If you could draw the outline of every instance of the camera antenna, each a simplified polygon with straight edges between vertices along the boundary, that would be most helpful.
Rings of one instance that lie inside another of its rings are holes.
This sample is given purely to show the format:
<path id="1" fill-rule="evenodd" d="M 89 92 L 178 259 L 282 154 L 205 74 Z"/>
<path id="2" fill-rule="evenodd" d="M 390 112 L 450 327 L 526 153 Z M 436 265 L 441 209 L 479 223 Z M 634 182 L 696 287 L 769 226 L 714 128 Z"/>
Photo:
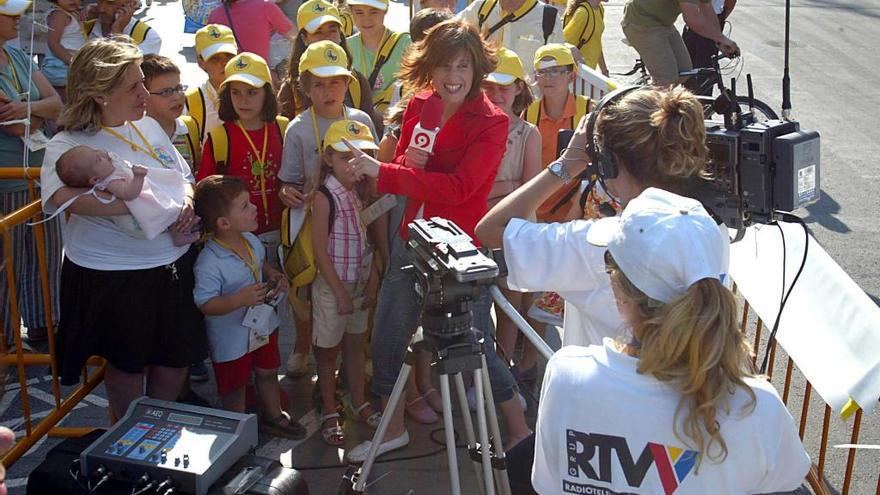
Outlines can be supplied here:
<path id="1" fill-rule="evenodd" d="M 790 30 L 790 0 L 785 0 L 785 7 L 784 56 L 784 69 L 782 83 L 782 120 L 790 120 L 791 114 L 790 84 L 789 67 Z"/>

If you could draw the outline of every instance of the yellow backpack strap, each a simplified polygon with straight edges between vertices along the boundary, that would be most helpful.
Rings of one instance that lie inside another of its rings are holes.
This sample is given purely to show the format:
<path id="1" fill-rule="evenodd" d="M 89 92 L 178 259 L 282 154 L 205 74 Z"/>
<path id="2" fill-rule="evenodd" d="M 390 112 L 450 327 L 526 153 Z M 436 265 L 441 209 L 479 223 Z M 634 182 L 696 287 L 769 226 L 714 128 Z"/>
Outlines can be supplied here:
<path id="1" fill-rule="evenodd" d="M 205 140 L 205 122 L 206 106 L 204 96 L 200 87 L 196 87 L 186 91 L 186 105 L 188 114 L 193 118 L 199 130 L 199 136 L 200 142 Z"/>
<path id="2" fill-rule="evenodd" d="M 92 32 L 97 22 L 97 19 L 91 19 L 86 21 L 85 21 L 83 30 L 87 37 L 88 36 L 92 33 Z"/>
<path id="3" fill-rule="evenodd" d="M 362 99 L 361 91 L 360 82 L 358 78 L 351 78 L 348 89 L 349 94 L 351 97 L 351 106 L 355 108 L 360 108 L 361 103 Z"/>
<path id="4" fill-rule="evenodd" d="M 229 145 L 228 136 L 225 125 L 221 124 L 208 132 L 208 136 L 211 141 L 213 158 L 216 166 L 216 174 L 226 175 L 227 170 L 227 162 L 229 154 Z"/>
<path id="5" fill-rule="evenodd" d="M 495 6 L 498 0 L 484 0 L 483 4 L 482 4 L 478 10 L 478 28 L 482 29 L 483 25 L 488 18 L 491 12 Z"/>
<path id="6" fill-rule="evenodd" d="M 582 95 L 576 95 L 576 109 L 575 114 L 573 118 L 571 129 L 575 129 L 580 122 L 582 118 L 586 115 L 590 102 L 590 98 Z"/>
<path id="7" fill-rule="evenodd" d="M 193 160 L 193 173 L 198 167 L 201 160 L 201 142 L 199 126 L 193 117 L 186 115 L 182 115 L 180 118 L 187 128 L 186 142 Z"/>
<path id="8" fill-rule="evenodd" d="M 283 144 L 287 128 L 291 120 L 279 114 L 276 118 L 276 124 L 278 127 Z"/>
<path id="9" fill-rule="evenodd" d="M 141 21 L 136 21 L 131 30 L 129 34 L 136 44 L 141 44 L 145 39 L 148 33 L 152 29 L 147 24 Z"/>
<path id="10" fill-rule="evenodd" d="M 392 32 L 390 35 L 380 47 L 377 56 L 372 72 L 367 76 L 370 88 L 374 88 L 380 71 L 384 65 L 389 59 L 396 47 L 398 43 L 405 33 L 397 32 Z"/>
<path id="11" fill-rule="evenodd" d="M 525 112 L 524 119 L 525 120 L 530 123 L 537 126 L 540 119 L 541 109 L 541 99 L 532 102 L 526 110 Z"/>

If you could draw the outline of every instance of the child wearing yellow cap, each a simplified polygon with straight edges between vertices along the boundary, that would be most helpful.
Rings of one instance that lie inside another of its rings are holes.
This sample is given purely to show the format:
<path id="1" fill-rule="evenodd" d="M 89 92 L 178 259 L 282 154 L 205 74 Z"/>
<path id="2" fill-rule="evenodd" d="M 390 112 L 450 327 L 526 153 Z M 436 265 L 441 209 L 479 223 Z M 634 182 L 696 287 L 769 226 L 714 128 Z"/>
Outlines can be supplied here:
<path id="1" fill-rule="evenodd" d="M 280 114 L 292 119 L 298 114 L 303 112 L 311 103 L 308 97 L 301 89 L 299 82 L 300 71 L 299 62 L 308 46 L 319 41 L 331 41 L 341 46 L 346 54 L 350 71 L 354 77 L 349 83 L 346 99 L 347 105 L 357 108 L 370 115 L 375 127 L 381 129 L 381 115 L 375 114 L 369 85 L 366 76 L 351 68 L 351 57 L 348 51 L 345 34 L 343 15 L 335 5 L 323 0 L 309 0 L 301 5 L 297 13 L 297 23 L 300 29 L 294 42 L 278 94 Z"/>
<path id="2" fill-rule="evenodd" d="M 225 66 L 238 52 L 238 47 L 233 33 L 229 27 L 218 24 L 209 24 L 199 29 L 195 35 L 195 47 L 198 67 L 207 74 L 208 78 L 203 84 L 193 87 L 186 91 L 186 113 L 195 120 L 199 128 L 201 143 L 205 140 L 207 132 L 222 123 L 218 115 L 219 100 L 218 93 L 225 78 Z"/>
<path id="3" fill-rule="evenodd" d="M 348 67 L 348 58 L 342 47 L 331 41 L 324 40 L 309 44 L 297 64 L 301 71 L 299 84 L 311 105 L 293 119 L 286 133 L 279 178 L 282 183 L 279 198 L 283 205 L 289 208 L 302 208 L 306 195 L 320 186 L 320 157 L 321 143 L 328 129 L 333 122 L 346 119 L 360 122 L 368 127 L 372 136 L 376 135 L 371 117 L 363 111 L 347 106 L 345 99 L 346 91 L 353 76 Z M 296 315 L 297 337 L 293 351 L 287 360 L 287 372 L 293 376 L 300 376 L 307 371 L 307 358 L 311 341 L 310 323 L 305 315 Z"/>
<path id="4" fill-rule="evenodd" d="M 484 92 L 491 102 L 503 110 L 510 119 L 506 150 L 489 196 L 489 208 L 542 171 L 541 154 L 541 135 L 536 126 L 523 120 L 520 115 L 532 103 L 533 98 L 522 63 L 518 55 L 509 49 L 501 48 L 498 53 L 498 67 L 486 77 L 482 86 Z M 518 330 L 512 320 L 498 308 L 496 308 L 497 322 L 497 344 L 506 353 L 508 360 L 512 360 L 518 334 Z M 533 299 L 532 295 L 509 290 L 502 283 L 502 289 L 508 301 L 525 317 Z M 531 369 L 534 363 L 520 363 L 516 369 Z"/>
<path id="5" fill-rule="evenodd" d="M 391 31 L 384 24 L 389 4 L 389 0 L 348 0 L 348 5 L 358 32 L 350 37 L 348 41 L 352 56 L 353 66 L 367 77 L 376 109 L 380 114 L 384 113 L 391 101 L 394 88 L 395 74 L 400 70 L 403 54 L 411 43 L 411 39 L 408 33 Z"/>
<path id="6" fill-rule="evenodd" d="M 375 304 L 379 282 L 378 264 L 373 263 L 366 228 L 360 218 L 362 203 L 355 190 L 358 174 L 348 164 L 353 155 L 348 145 L 369 153 L 377 149 L 374 136 L 365 124 L 352 120 L 339 120 L 330 125 L 321 144 L 321 185 L 312 202 L 312 242 L 318 272 L 311 287 L 312 301 L 313 340 L 318 371 L 323 415 L 321 419 L 322 438 L 328 445 L 341 446 L 346 442 L 336 407 L 336 361 L 341 349 L 350 391 L 353 416 L 374 428 L 379 424 L 381 414 L 375 411 L 364 395 L 364 345 L 368 324 L 369 308 Z"/>
<path id="7" fill-rule="evenodd" d="M 218 114 L 223 124 L 209 131 L 203 149 L 201 163 L 198 172 L 198 179 L 215 174 L 232 175 L 242 178 L 249 187 L 252 202 L 257 205 L 259 212 L 257 234 L 277 237 L 280 222 L 281 206 L 278 197 L 279 186 L 278 173 L 280 167 L 284 134 L 281 126 L 286 127 L 286 119 L 277 119 L 277 103 L 271 83 L 271 73 L 265 60 L 257 54 L 244 52 L 230 60 L 225 69 L 226 77 L 221 86 Z M 227 146 L 217 146 L 225 140 Z"/>

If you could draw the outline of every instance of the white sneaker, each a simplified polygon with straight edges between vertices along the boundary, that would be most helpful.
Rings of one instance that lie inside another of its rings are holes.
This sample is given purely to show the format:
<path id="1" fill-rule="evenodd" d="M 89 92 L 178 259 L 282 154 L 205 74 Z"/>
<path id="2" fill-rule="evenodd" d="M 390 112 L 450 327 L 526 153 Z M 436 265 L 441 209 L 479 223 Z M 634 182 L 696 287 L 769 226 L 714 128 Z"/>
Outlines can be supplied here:
<path id="1" fill-rule="evenodd" d="M 405 447 L 409 443 L 410 439 L 407 430 L 403 434 L 393 439 L 383 442 L 380 446 L 377 453 L 377 458 L 389 452 Z M 348 461 L 354 463 L 364 463 L 372 445 L 372 441 L 364 441 L 348 452 L 347 457 Z"/>
<path id="2" fill-rule="evenodd" d="M 286 364 L 286 369 L 287 373 L 290 377 L 297 378 L 305 376 L 309 373 L 308 362 L 308 354 L 291 352 Z"/>

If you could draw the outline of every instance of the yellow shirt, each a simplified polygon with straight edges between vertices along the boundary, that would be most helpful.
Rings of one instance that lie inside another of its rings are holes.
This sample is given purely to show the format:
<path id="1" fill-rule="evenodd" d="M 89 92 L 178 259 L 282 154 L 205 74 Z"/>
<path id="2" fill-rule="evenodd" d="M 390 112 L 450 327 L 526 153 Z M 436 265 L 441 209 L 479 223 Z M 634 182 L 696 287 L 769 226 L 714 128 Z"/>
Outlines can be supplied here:
<path id="1" fill-rule="evenodd" d="M 600 4 L 594 8 L 587 2 L 578 7 L 564 23 L 563 34 L 566 42 L 578 47 L 587 65 L 591 68 L 596 69 L 602 52 L 602 36 L 604 29 L 604 7 Z"/>

